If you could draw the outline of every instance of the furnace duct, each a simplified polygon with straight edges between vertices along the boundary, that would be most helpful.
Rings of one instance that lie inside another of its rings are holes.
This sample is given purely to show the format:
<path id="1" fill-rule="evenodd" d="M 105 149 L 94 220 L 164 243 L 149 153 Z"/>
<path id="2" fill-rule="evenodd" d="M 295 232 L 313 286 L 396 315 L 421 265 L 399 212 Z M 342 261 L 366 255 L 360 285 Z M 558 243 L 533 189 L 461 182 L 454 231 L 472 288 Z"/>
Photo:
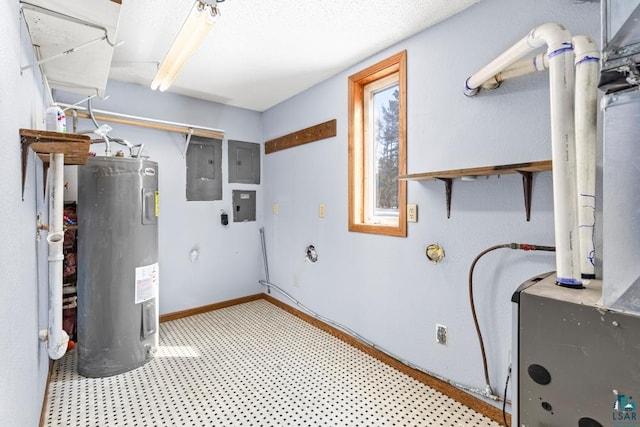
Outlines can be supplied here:
<path id="1" fill-rule="evenodd" d="M 495 88 L 504 80 L 537 71 L 549 69 L 550 79 L 551 140 L 552 146 L 555 239 L 556 244 L 557 284 L 569 287 L 582 287 L 582 278 L 594 278 L 594 251 L 593 232 L 595 212 L 595 167 L 597 79 L 599 55 L 596 45 L 586 35 L 573 38 L 563 25 L 552 23 L 547 23 L 533 29 L 522 39 L 479 71 L 467 79 L 465 86 L 465 96 L 475 96 L 481 88 L 490 89 Z M 538 54 L 532 58 L 520 59 L 525 55 L 545 45 L 547 46 L 546 54 Z"/>

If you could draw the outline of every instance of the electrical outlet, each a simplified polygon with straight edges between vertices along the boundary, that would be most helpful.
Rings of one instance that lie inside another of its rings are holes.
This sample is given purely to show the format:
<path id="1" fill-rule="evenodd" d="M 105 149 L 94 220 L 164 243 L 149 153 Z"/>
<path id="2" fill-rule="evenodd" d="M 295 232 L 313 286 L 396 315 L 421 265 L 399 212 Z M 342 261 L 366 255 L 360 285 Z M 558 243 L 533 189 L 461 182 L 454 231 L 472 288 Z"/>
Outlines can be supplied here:
<path id="1" fill-rule="evenodd" d="M 417 205 L 415 204 L 407 204 L 407 221 L 410 222 L 417 222 Z"/>
<path id="2" fill-rule="evenodd" d="M 318 213 L 320 218 L 325 218 L 326 214 L 326 209 L 325 204 L 320 204 L 319 206 Z"/>
<path id="3" fill-rule="evenodd" d="M 447 329 L 446 325 L 436 324 L 436 339 L 437 343 L 444 345 L 447 345 Z"/>
<path id="4" fill-rule="evenodd" d="M 278 215 L 279 213 L 279 207 L 278 203 L 274 203 L 272 207 L 272 210 L 274 215 Z"/>

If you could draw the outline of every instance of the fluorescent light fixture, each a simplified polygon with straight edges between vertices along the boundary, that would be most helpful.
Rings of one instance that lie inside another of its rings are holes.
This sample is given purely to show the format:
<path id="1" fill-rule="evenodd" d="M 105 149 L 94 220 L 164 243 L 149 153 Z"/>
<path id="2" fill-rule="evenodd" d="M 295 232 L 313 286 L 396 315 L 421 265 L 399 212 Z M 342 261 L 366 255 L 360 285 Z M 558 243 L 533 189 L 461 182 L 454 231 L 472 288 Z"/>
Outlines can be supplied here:
<path id="1" fill-rule="evenodd" d="M 204 39 L 217 20 L 219 13 L 217 6 L 217 0 L 213 0 L 213 5 L 204 1 L 197 0 L 194 4 L 187 18 L 157 72 L 151 84 L 151 89 L 154 90 L 166 91 L 173 82 L 186 63 Z"/>

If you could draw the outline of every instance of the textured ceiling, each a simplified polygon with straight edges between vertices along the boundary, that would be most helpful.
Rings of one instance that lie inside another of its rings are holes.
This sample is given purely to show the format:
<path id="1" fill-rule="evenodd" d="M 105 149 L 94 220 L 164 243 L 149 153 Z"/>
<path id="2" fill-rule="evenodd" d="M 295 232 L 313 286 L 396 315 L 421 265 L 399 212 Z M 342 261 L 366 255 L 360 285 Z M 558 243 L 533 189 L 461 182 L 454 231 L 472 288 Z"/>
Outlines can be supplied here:
<path id="1" fill-rule="evenodd" d="M 259 111 L 263 111 L 370 56 L 470 6 L 480 0 L 280 0 L 274 1 L 252 0 L 227 0 L 218 4 L 222 16 L 170 88 L 171 92 Z M 149 86 L 158 64 L 163 58 L 193 4 L 193 0 L 127 0 L 122 2 L 118 38 L 125 43 L 114 51 L 110 78 Z"/>

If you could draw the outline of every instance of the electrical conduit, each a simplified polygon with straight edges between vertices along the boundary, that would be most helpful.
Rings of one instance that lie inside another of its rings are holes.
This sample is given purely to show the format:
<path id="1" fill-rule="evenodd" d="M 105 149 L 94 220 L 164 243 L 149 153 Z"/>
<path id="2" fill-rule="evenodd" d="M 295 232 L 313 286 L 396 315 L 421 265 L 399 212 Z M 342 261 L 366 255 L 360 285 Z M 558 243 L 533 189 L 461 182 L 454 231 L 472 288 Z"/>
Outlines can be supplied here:
<path id="1" fill-rule="evenodd" d="M 574 94 L 573 47 L 570 33 L 561 24 L 547 23 L 533 29 L 523 38 L 489 64 L 467 79 L 465 86 L 465 95 L 474 97 L 483 83 L 514 63 L 524 55 L 546 44 L 550 78 L 550 104 L 552 155 L 553 166 L 554 218 L 555 229 L 557 282 L 561 286 L 582 288 L 580 269 L 576 179 L 573 98 Z"/>

